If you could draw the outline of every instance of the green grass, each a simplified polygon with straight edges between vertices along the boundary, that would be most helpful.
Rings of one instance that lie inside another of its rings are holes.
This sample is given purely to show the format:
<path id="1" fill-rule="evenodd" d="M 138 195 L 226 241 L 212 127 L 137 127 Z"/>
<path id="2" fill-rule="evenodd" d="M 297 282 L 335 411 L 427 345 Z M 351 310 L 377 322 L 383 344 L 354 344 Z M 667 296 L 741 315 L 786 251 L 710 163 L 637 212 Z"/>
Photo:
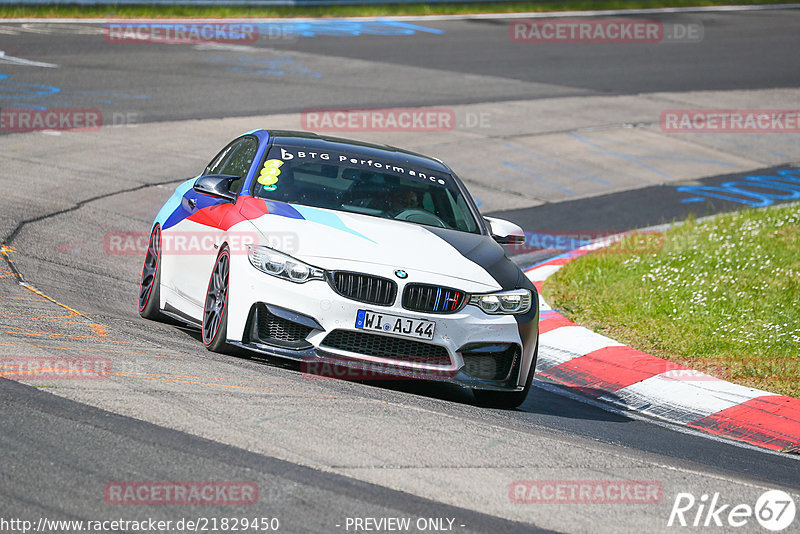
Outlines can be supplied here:
<path id="1" fill-rule="evenodd" d="M 292 7 L 288 6 L 262 6 L 256 7 L 238 6 L 138 5 L 121 5 L 90 6 L 73 4 L 55 5 L 0 5 L 0 18 L 35 18 L 56 17 L 79 18 L 218 18 L 277 17 L 331 17 L 354 16 L 422 15 L 445 14 L 540 12 L 606 9 L 623 9 L 667 7 L 705 6 L 739 4 L 773 4 L 776 0 L 741 0 L 737 2 L 725 0 L 604 0 L 543 0 L 522 2 L 438 3 L 412 3 L 373 5 L 321 6 Z"/>
<path id="2" fill-rule="evenodd" d="M 747 210 L 698 223 L 691 220 L 663 235 L 663 247 L 658 253 L 632 254 L 595 252 L 573 261 L 555 274 L 545 283 L 544 296 L 549 304 L 565 313 L 570 319 L 635 348 L 726 380 L 800 398 L 800 203 L 760 210 Z"/>

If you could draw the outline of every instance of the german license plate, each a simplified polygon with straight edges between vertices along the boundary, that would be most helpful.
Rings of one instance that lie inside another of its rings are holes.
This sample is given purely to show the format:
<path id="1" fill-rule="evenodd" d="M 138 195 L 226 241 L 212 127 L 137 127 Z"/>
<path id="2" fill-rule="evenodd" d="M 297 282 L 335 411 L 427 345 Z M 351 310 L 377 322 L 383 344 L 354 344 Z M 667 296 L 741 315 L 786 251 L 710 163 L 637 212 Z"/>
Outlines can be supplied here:
<path id="1" fill-rule="evenodd" d="M 433 339 L 435 327 L 435 322 L 426 320 L 408 318 L 382 313 L 378 313 L 365 310 L 358 310 L 355 325 L 356 328 L 371 331 L 376 331 L 411 337 L 428 340 Z"/>

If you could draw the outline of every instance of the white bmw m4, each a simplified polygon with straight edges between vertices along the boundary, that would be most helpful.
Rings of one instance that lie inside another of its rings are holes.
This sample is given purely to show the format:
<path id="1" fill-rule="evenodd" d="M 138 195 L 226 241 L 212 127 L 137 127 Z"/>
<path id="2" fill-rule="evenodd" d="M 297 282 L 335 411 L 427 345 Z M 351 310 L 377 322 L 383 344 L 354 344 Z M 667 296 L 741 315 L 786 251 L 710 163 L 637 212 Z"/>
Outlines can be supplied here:
<path id="1" fill-rule="evenodd" d="M 471 389 L 479 403 L 510 408 L 522 404 L 531 386 L 538 350 L 538 300 L 534 286 L 506 255 L 501 245 L 523 242 L 525 233 L 511 222 L 482 217 L 462 182 L 439 160 L 399 149 L 301 132 L 254 130 L 235 139 L 213 158 L 202 174 L 181 184 L 159 212 L 152 227 L 140 283 L 139 313 L 150 320 L 168 317 L 199 327 L 206 348 L 221 353 L 234 346 L 299 361 L 306 370 L 315 373 L 329 365 L 356 371 L 352 376 L 370 377 L 373 373 L 411 379 L 445 381 Z"/>

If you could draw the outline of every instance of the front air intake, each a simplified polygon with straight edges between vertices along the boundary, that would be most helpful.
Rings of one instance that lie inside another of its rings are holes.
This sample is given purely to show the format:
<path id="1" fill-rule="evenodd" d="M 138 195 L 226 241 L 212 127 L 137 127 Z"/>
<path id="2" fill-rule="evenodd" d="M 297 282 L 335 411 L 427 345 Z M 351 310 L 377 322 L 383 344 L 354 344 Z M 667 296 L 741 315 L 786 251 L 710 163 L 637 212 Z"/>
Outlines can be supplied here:
<path id="1" fill-rule="evenodd" d="M 451 361 L 447 350 L 444 346 L 412 340 L 369 333 L 337 329 L 328 334 L 322 342 L 321 347 L 326 347 L 368 356 L 411 363 L 445 366 L 449 365 Z"/>

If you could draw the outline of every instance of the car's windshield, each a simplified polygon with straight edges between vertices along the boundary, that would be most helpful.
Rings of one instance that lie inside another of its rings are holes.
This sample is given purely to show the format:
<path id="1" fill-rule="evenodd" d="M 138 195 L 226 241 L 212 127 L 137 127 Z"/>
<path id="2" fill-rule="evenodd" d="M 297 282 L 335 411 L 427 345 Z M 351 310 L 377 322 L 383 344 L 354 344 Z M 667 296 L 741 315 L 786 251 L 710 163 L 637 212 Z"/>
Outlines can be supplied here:
<path id="1" fill-rule="evenodd" d="M 479 232 L 479 227 L 463 195 L 450 174 L 397 162 L 338 152 L 311 151 L 305 148 L 273 146 L 267 155 L 257 175 L 253 190 L 254 197 L 361 214 L 474 233 Z"/>

